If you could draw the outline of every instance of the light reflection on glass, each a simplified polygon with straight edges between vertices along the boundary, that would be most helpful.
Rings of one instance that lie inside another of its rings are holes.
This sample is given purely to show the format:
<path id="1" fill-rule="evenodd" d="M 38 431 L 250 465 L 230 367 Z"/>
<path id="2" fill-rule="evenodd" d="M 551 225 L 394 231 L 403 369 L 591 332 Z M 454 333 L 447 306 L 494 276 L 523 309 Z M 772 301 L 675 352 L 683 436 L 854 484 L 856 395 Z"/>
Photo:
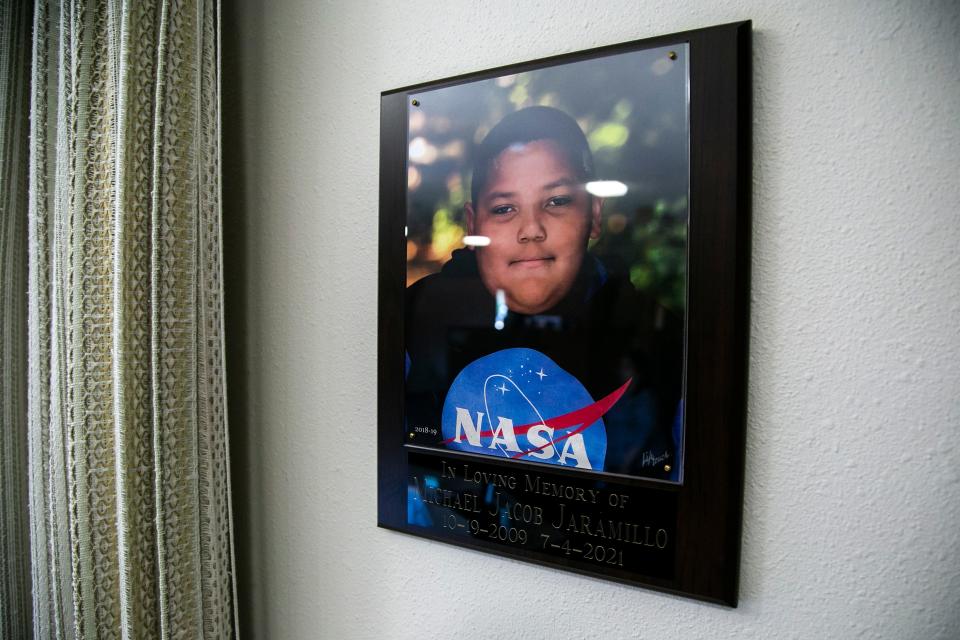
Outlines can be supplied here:
<path id="1" fill-rule="evenodd" d="M 498 289 L 496 292 L 496 316 L 494 326 L 496 330 L 502 330 L 505 326 L 504 321 L 508 313 L 508 309 L 506 304 L 505 293 L 504 289 Z"/>
<path id="2" fill-rule="evenodd" d="M 488 246 L 491 241 L 489 237 L 480 235 L 468 235 L 463 237 L 463 241 L 464 245 L 469 246 L 476 246 L 481 247 Z"/>
<path id="3" fill-rule="evenodd" d="M 408 109 L 408 174 L 407 211 L 410 237 L 405 238 L 407 286 L 438 273 L 457 256 L 455 266 L 468 265 L 491 244 L 489 237 L 468 236 L 465 206 L 470 199 L 475 148 L 498 122 L 516 109 L 535 104 L 554 107 L 573 117 L 587 138 L 596 167 L 588 175 L 611 179 L 582 186 L 596 198 L 608 199 L 602 209 L 602 232 L 587 240 L 587 253 L 616 277 L 611 282 L 628 281 L 640 296 L 683 317 L 686 301 L 686 268 L 689 174 L 689 89 L 687 45 L 669 49 L 665 47 L 612 57 L 601 65 L 589 60 L 561 69 L 541 69 L 408 95 L 420 103 Z M 540 320 L 509 316 L 505 291 L 483 297 L 483 313 L 472 315 L 470 322 L 480 321 L 479 331 L 489 331 L 489 297 L 494 297 L 494 341 L 507 339 L 506 317 L 521 330 L 556 331 Z M 662 441 L 668 443 L 672 401 L 663 403 Z M 622 470 L 631 468 L 633 458 L 625 450 L 618 456 Z M 645 395 L 633 400 L 637 407 L 651 406 Z M 420 492 L 432 492 L 424 483 L 426 472 L 419 479 Z M 675 444 L 682 440 L 682 420 L 673 439 Z"/>
<path id="4" fill-rule="evenodd" d="M 585 188 L 589 193 L 597 197 L 605 198 L 614 197 L 619 197 L 625 195 L 628 191 L 627 185 L 619 181 L 613 180 L 604 180 L 600 181 L 593 181 L 586 183 Z"/>

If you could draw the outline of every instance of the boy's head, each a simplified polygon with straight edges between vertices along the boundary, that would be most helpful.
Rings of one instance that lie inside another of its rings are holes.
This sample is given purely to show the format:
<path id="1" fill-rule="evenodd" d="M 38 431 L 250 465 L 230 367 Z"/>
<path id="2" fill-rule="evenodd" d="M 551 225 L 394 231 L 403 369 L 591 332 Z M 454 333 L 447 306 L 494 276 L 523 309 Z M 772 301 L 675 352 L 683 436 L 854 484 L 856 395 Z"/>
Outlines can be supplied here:
<path id="1" fill-rule="evenodd" d="M 480 277 L 491 294 L 503 289 L 510 311 L 531 314 L 547 311 L 561 301 L 571 288 L 583 262 L 588 239 L 599 235 L 602 200 L 587 193 L 584 186 L 593 176 L 593 159 L 583 132 L 571 117 L 558 110 L 546 107 L 531 107 L 508 115 L 489 132 L 476 153 L 470 203 L 466 205 L 468 233 L 489 237 L 490 245 L 476 248 Z"/>
<path id="2" fill-rule="evenodd" d="M 473 173 L 471 187 L 471 201 L 476 202 L 479 193 L 487 183 L 494 160 L 508 147 L 521 145 L 536 140 L 552 140 L 584 184 L 594 178 L 593 157 L 586 138 L 576 121 L 564 112 L 551 107 L 537 106 L 526 108 L 507 115 L 489 131 L 475 152 L 473 160 Z"/>

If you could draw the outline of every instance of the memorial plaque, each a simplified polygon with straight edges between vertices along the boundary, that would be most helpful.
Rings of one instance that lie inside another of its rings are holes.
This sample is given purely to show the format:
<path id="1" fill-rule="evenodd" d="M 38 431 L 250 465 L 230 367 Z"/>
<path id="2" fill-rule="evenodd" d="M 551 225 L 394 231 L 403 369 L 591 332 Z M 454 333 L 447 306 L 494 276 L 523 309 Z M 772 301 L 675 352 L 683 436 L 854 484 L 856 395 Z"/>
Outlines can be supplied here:
<path id="1" fill-rule="evenodd" d="M 749 248 L 750 126 L 750 23 L 737 23 L 577 53 L 386 92 L 381 101 L 381 162 L 378 459 L 379 463 L 379 525 L 441 541 L 733 605 L 736 601 L 740 525 Z"/>
<path id="2" fill-rule="evenodd" d="M 534 465 L 491 464 L 483 458 L 451 458 L 446 456 L 411 452 L 409 459 L 408 509 L 407 523 L 428 535 L 493 550 L 503 549 L 528 554 L 532 558 L 543 555 L 570 568 L 604 573 L 625 578 L 636 575 L 665 580 L 673 579 L 676 529 L 676 492 L 655 490 L 575 475 L 560 475 Z"/>

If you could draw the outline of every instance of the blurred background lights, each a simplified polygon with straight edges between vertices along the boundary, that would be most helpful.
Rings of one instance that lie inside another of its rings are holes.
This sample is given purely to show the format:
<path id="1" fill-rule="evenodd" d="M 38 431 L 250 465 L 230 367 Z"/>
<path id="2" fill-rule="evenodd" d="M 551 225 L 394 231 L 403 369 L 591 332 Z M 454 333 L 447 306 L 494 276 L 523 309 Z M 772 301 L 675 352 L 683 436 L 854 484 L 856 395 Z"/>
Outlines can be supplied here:
<path id="1" fill-rule="evenodd" d="M 614 234 L 621 234 L 625 229 L 628 223 L 626 216 L 621 213 L 613 213 L 607 220 L 607 229 Z"/>
<path id="2" fill-rule="evenodd" d="M 409 129 L 410 133 L 417 133 L 422 130 L 426 119 L 426 117 L 422 110 L 414 110 L 410 112 L 409 123 Z"/>
<path id="3" fill-rule="evenodd" d="M 490 238 L 486 236 L 478 235 L 468 235 L 463 237 L 463 244 L 467 246 L 472 246 L 483 247 L 488 246 L 491 242 Z"/>
<path id="4" fill-rule="evenodd" d="M 600 181 L 593 181 L 586 183 L 585 188 L 589 193 L 597 197 L 607 198 L 610 197 L 619 197 L 625 195 L 628 191 L 627 185 L 619 181 L 611 180 L 604 180 Z"/>
<path id="5" fill-rule="evenodd" d="M 463 141 L 458 139 L 459 140 L 454 140 L 444 146 L 440 152 L 441 157 L 448 158 L 454 158 L 458 159 L 464 156 L 466 148 Z"/>
<path id="6" fill-rule="evenodd" d="M 412 191 L 417 189 L 420 186 L 422 179 L 420 171 L 414 166 L 408 166 L 408 185 L 407 183 L 408 189 Z"/>
<path id="7" fill-rule="evenodd" d="M 559 101 L 557 94 L 552 92 L 548 92 L 541 96 L 537 99 L 537 104 L 542 106 L 555 107 L 557 106 Z"/>
<path id="8" fill-rule="evenodd" d="M 423 137 L 416 137 L 409 143 L 409 157 L 411 161 L 420 164 L 431 164 L 436 160 L 438 153 L 436 147 L 431 144 Z"/>
<path id="9" fill-rule="evenodd" d="M 593 129 L 588 135 L 588 139 L 591 147 L 595 152 L 604 148 L 620 148 L 627 142 L 630 136 L 630 132 L 629 128 L 622 124 L 615 122 L 606 122 Z"/>
<path id="10" fill-rule="evenodd" d="M 432 131 L 436 133 L 443 134 L 447 133 L 451 130 L 453 123 L 449 117 L 439 115 L 435 115 L 430 119 L 429 124 Z"/>
<path id="11" fill-rule="evenodd" d="M 453 250 L 459 247 L 465 234 L 464 228 L 454 220 L 453 212 L 447 208 L 440 208 L 435 211 L 433 218 L 431 239 L 429 255 L 431 259 L 445 262 L 451 257 Z"/>
<path id="12" fill-rule="evenodd" d="M 670 71 L 674 64 L 668 58 L 664 57 L 656 59 L 651 66 L 651 70 L 655 75 L 660 76 L 664 75 Z"/>
<path id="13" fill-rule="evenodd" d="M 446 186 L 449 196 L 449 200 L 452 205 L 458 208 L 463 206 L 466 195 L 463 186 L 463 179 L 459 173 L 452 173 L 447 177 Z"/>

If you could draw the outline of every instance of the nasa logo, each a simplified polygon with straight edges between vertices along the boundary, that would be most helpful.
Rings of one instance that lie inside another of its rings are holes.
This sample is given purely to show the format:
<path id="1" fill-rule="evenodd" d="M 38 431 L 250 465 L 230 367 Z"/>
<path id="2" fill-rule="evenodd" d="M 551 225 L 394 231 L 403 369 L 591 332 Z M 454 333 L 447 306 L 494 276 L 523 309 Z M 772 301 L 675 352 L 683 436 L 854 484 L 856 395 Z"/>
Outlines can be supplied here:
<path id="1" fill-rule="evenodd" d="M 478 359 L 463 369 L 453 382 L 445 399 L 442 416 L 443 443 L 449 448 L 467 452 L 603 471 L 607 444 L 605 425 L 601 417 L 617 402 L 630 384 L 630 380 L 605 398 L 595 403 L 581 383 L 542 353 L 527 348 L 514 348 L 496 352 Z"/>

